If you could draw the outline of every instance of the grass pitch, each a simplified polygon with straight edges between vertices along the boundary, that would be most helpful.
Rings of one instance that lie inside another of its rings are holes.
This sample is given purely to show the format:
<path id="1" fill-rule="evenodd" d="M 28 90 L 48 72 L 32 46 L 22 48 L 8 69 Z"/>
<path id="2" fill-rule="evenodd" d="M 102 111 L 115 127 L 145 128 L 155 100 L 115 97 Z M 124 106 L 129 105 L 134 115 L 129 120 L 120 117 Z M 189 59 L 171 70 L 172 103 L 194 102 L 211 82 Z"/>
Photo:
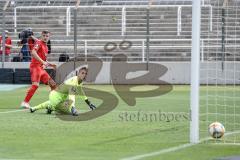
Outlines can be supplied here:
<path id="1" fill-rule="evenodd" d="M 128 106 L 117 94 L 111 85 L 91 85 L 87 87 L 109 92 L 116 96 L 119 100 L 118 106 L 112 111 L 98 118 L 88 121 L 77 121 L 70 122 L 60 120 L 55 114 L 49 115 L 45 114 L 45 111 L 40 111 L 32 114 L 27 111 L 18 111 L 17 108 L 24 97 L 27 89 L 26 87 L 9 91 L 0 91 L 0 160 L 7 159 L 41 160 L 45 159 L 52 160 L 119 160 L 125 158 L 157 152 L 185 144 L 189 143 L 189 86 L 174 86 L 172 91 L 167 94 L 158 97 L 138 98 L 136 106 L 132 107 Z M 151 160 L 210 160 L 227 156 L 240 155 L 239 145 L 223 144 L 223 140 L 217 141 L 210 140 L 196 145 L 170 152 L 143 157 L 142 159 Z M 32 106 L 36 105 L 47 100 L 48 98 L 49 89 L 45 86 L 41 86 L 36 93 L 31 101 Z M 206 120 L 206 116 L 201 123 L 201 137 L 207 137 Z M 85 103 L 78 99 L 77 106 L 81 112 L 85 112 L 89 110 Z M 94 104 L 98 105 L 102 102 L 97 99 L 91 98 L 91 100 Z M 145 90 L 146 86 L 135 88 L 138 90 Z M 202 112 L 207 111 L 203 109 Z"/>

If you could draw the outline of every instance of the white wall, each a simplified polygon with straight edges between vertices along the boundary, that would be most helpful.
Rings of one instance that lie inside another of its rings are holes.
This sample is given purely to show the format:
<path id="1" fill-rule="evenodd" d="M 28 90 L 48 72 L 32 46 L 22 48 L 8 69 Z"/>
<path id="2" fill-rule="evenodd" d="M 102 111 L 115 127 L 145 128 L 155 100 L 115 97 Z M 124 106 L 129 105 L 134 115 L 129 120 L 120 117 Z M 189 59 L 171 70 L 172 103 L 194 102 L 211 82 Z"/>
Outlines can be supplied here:
<path id="1" fill-rule="evenodd" d="M 226 70 L 222 71 L 222 63 L 220 62 L 203 62 L 205 63 L 201 63 L 201 74 L 200 78 L 202 84 L 207 84 L 205 83 L 212 84 L 226 84 L 224 83 L 231 84 L 240 84 L 240 62 L 226 62 L 224 66 Z M 156 63 L 159 64 L 163 65 L 168 69 L 166 73 L 166 74 L 159 78 L 160 79 L 172 84 L 189 84 L 190 82 L 190 62 L 159 62 L 161 63 Z M 97 76 L 95 83 L 100 84 L 110 84 L 111 82 L 111 74 L 110 76 L 111 63 L 109 62 L 104 62 L 102 67 L 100 71 Z M 6 63 L 4 64 L 5 68 L 27 68 L 29 67 L 29 63 L 17 62 L 9 62 L 11 63 Z M 130 78 L 137 77 L 142 75 L 147 72 L 141 71 L 143 72 L 135 72 L 129 73 L 126 77 Z M 126 65 L 124 62 L 122 65 Z M 2 66 L 1 62 L 0 66 Z M 137 63 L 132 63 L 135 64 Z M 156 70 L 158 69 L 157 67 Z"/>

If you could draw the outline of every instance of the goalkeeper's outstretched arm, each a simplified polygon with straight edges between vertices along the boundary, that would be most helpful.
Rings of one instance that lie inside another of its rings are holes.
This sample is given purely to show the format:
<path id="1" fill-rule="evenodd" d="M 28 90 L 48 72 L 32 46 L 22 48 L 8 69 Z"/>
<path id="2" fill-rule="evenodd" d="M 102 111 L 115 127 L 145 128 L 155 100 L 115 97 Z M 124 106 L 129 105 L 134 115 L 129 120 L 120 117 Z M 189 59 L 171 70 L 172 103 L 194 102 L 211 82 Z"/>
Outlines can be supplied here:
<path id="1" fill-rule="evenodd" d="M 79 71 L 77 76 L 72 78 L 68 83 L 73 86 L 71 88 L 70 86 L 69 93 L 69 99 L 74 102 L 72 104 L 74 108 L 75 104 L 75 96 L 78 94 L 82 100 L 84 100 L 91 110 L 95 109 L 96 108 L 95 105 L 92 104 L 89 100 L 82 88 L 83 84 L 83 82 L 86 78 L 87 77 L 88 69 L 86 67 L 82 67 Z"/>

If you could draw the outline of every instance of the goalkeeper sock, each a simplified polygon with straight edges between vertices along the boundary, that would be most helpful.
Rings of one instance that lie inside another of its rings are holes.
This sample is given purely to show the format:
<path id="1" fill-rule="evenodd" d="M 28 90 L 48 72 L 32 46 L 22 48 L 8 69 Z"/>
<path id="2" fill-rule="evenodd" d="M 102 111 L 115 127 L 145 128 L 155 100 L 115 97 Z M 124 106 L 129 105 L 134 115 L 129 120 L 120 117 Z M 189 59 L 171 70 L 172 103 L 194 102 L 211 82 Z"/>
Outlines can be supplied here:
<path id="1" fill-rule="evenodd" d="M 26 96 L 24 100 L 24 102 L 29 103 L 30 100 L 34 94 L 38 87 L 37 85 L 32 85 L 30 89 L 28 91 Z"/>
<path id="2" fill-rule="evenodd" d="M 50 101 L 45 101 L 47 102 L 44 102 L 34 107 L 31 107 L 36 110 L 43 109 L 48 109 L 46 108 L 50 105 Z"/>

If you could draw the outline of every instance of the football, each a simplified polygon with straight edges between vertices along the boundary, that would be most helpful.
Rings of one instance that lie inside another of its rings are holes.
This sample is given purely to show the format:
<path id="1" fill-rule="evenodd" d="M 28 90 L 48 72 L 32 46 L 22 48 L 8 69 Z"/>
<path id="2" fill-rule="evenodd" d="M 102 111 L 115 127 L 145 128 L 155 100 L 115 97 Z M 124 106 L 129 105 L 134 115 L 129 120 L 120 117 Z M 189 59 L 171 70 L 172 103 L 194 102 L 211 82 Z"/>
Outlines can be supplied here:
<path id="1" fill-rule="evenodd" d="M 212 137 L 216 139 L 222 138 L 225 132 L 225 127 L 219 122 L 213 122 L 215 123 L 210 124 L 208 128 L 208 131 L 211 136 Z"/>

